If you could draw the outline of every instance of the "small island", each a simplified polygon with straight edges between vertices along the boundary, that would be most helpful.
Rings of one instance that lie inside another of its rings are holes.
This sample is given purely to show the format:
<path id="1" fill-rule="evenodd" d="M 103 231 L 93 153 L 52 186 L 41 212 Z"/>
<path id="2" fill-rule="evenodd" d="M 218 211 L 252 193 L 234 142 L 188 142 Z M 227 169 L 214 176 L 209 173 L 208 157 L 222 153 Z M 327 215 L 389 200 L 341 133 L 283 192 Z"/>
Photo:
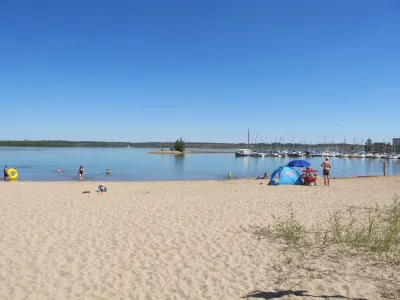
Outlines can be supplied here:
<path id="1" fill-rule="evenodd" d="M 162 150 L 156 151 L 152 151 L 148 153 L 151 154 L 163 154 L 174 155 L 195 154 L 231 154 L 234 152 L 226 151 L 200 151 L 202 150 L 197 151 L 193 151 L 185 150 L 185 143 L 183 139 L 181 138 L 176 140 L 174 147 L 168 150 L 160 149 Z"/>

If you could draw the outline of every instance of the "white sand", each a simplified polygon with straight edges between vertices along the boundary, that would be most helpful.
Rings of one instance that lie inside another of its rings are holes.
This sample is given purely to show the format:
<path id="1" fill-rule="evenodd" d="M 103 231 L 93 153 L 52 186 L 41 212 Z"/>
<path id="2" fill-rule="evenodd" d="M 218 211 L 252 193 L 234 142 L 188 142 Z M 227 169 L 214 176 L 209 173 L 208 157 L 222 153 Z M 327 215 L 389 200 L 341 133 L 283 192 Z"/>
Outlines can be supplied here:
<path id="1" fill-rule="evenodd" d="M 0 183 L 0 299 L 240 299 L 255 290 L 265 291 L 257 299 L 272 299 L 280 294 L 268 294 L 285 286 L 274 283 L 272 265 L 279 251 L 265 240 L 258 243 L 253 236 L 240 230 L 240 226 L 269 224 L 272 214 L 277 216 L 286 214 L 289 202 L 303 221 L 310 224 L 317 220 L 324 221 L 331 211 L 348 206 L 373 206 L 376 202 L 390 204 L 393 193 L 400 192 L 400 177 L 374 178 L 332 180 L 331 187 L 318 186 L 314 187 L 291 186 L 269 187 L 264 180 L 232 181 L 158 182 L 136 183 L 107 183 L 108 192 L 101 195 L 95 193 L 98 183 Z M 373 299 L 387 299 L 380 293 L 393 288 L 393 283 L 400 279 L 400 272 L 387 276 L 378 266 L 354 259 L 339 267 L 340 272 L 304 283 L 303 287 L 308 295 L 354 297 Z M 299 296 L 291 299 L 318 299 L 310 296 Z M 91 194 L 81 194 L 85 190 L 90 190 Z"/>

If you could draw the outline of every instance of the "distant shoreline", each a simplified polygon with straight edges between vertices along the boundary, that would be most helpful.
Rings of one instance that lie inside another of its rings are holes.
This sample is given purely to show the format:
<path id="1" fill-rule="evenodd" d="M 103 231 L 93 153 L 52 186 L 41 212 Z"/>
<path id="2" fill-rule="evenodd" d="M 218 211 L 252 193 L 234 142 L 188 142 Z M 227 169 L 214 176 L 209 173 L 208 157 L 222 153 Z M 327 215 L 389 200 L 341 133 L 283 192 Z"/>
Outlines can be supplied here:
<path id="1" fill-rule="evenodd" d="M 178 151 L 150 151 L 149 154 L 162 154 L 175 155 L 194 154 L 234 154 L 234 152 L 232 151 L 186 151 L 182 152 Z"/>
<path id="2" fill-rule="evenodd" d="M 58 148 L 132 148 L 165 149 L 169 149 L 173 146 L 174 142 L 126 142 L 86 141 L 49 140 L 0 140 L 0 147 L 8 148 L 9 147 L 35 147 Z M 316 149 L 323 149 L 338 148 L 345 152 L 356 151 L 363 151 L 366 145 L 356 145 L 344 143 L 337 143 L 333 144 L 329 143 L 307 144 L 295 143 L 249 143 L 227 143 L 205 142 L 189 142 L 185 142 L 186 149 L 214 149 L 219 153 L 226 153 L 228 148 L 233 150 L 245 148 L 254 149 L 272 150 L 281 149 L 307 149 L 311 148 Z"/>

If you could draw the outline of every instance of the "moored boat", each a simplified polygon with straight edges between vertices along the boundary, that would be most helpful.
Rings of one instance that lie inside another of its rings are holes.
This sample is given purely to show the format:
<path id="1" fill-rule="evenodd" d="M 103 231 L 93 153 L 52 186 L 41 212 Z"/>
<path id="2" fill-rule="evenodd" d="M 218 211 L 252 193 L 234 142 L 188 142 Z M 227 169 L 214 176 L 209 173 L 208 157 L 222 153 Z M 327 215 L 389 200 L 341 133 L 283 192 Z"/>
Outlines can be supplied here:
<path id="1" fill-rule="evenodd" d="M 265 153 L 257 152 L 252 152 L 251 155 L 253 157 L 265 157 Z"/>
<path id="2" fill-rule="evenodd" d="M 290 155 L 287 156 L 292 157 L 301 157 L 305 156 L 305 153 L 304 153 L 300 151 L 294 151 L 288 154 Z"/>
<path id="3" fill-rule="evenodd" d="M 235 156 L 240 157 L 250 157 L 252 152 L 250 151 L 252 150 L 246 149 L 239 149 L 235 152 Z"/>

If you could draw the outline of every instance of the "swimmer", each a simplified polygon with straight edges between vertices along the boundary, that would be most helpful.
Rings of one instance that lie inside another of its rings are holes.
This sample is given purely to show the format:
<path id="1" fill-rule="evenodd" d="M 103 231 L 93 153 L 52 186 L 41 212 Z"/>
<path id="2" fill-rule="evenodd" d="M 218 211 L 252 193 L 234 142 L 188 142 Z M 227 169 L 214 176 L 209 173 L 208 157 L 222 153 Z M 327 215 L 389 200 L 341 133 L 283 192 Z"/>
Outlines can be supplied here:
<path id="1" fill-rule="evenodd" d="M 78 172 L 81 182 L 83 180 L 84 172 L 84 167 L 82 166 L 80 166 Z"/>
<path id="2" fill-rule="evenodd" d="M 61 168 L 58 168 L 57 171 L 59 174 L 61 172 Z"/>
<path id="3" fill-rule="evenodd" d="M 108 175 L 112 174 L 111 173 L 109 169 L 108 170 L 107 168 L 105 173 Z"/>
<path id="4" fill-rule="evenodd" d="M 9 179 L 8 170 L 7 166 L 5 166 L 3 172 L 4 170 L 4 181 L 10 180 Z"/>

